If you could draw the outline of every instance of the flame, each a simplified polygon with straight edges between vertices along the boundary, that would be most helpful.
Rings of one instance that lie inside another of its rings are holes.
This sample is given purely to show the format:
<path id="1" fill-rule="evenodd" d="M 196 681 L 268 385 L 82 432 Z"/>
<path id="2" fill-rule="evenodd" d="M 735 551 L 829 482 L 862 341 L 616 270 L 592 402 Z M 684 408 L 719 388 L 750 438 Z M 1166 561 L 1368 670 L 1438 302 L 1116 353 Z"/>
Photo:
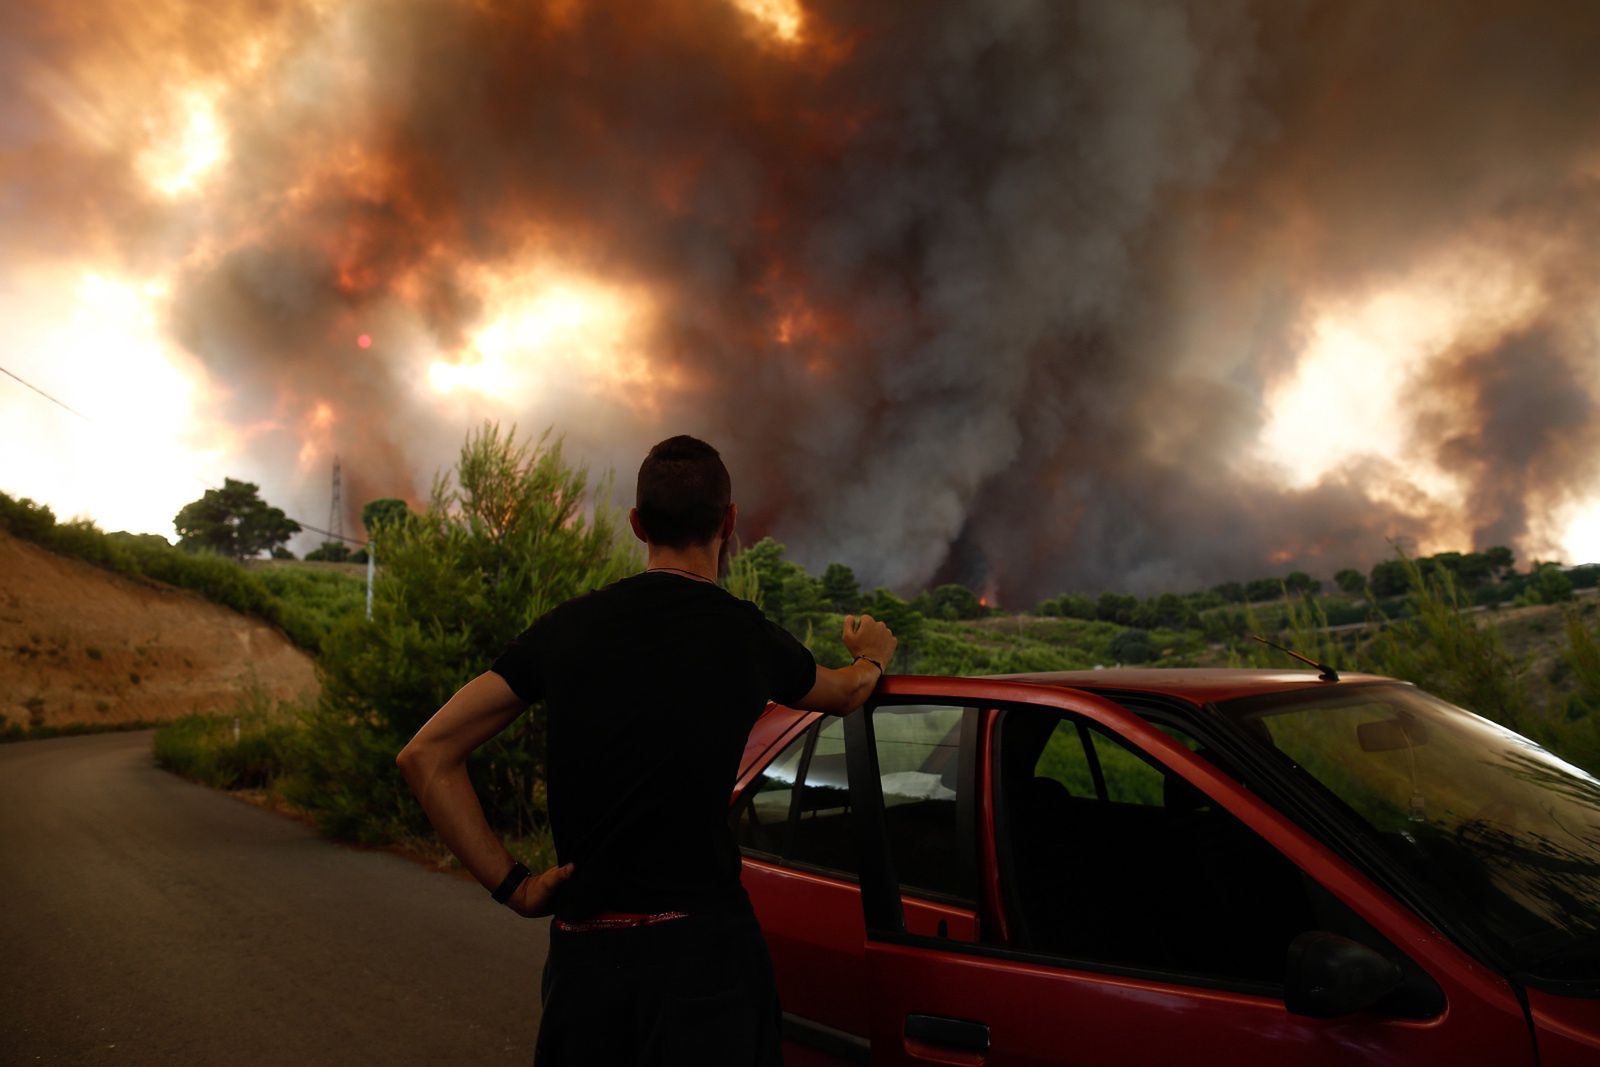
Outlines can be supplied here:
<path id="1" fill-rule="evenodd" d="M 297 454 L 297 459 L 302 471 L 316 463 L 321 456 L 332 451 L 332 433 L 337 414 L 331 404 L 324 400 L 318 400 L 304 418 L 304 434 L 301 446 Z"/>
<path id="2" fill-rule="evenodd" d="M 216 90 L 196 87 L 185 90 L 180 96 L 175 108 L 176 114 L 165 115 L 166 125 L 154 131 L 154 142 L 137 158 L 136 167 L 142 178 L 155 190 L 168 197 L 176 197 L 196 191 L 227 155 L 228 139 L 216 113 Z"/>
<path id="3" fill-rule="evenodd" d="M 1600 497 L 1585 502 L 1576 508 L 1567 520 L 1558 541 L 1564 550 L 1564 561 L 1576 564 L 1600 562 Z"/>
<path id="4" fill-rule="evenodd" d="M 733 6 L 757 23 L 775 39 L 786 44 L 798 43 L 801 39 L 804 25 L 803 12 L 797 0 L 731 0 Z"/>
<path id="5" fill-rule="evenodd" d="M 1309 340 L 1290 377 L 1268 390 L 1266 406 L 1271 415 L 1258 440 L 1262 455 L 1283 468 L 1290 486 L 1307 488 L 1352 459 L 1363 456 L 1379 457 L 1427 496 L 1442 501 L 1458 501 L 1461 491 L 1458 480 L 1412 452 L 1411 423 L 1400 405 L 1412 379 L 1434 357 L 1465 338 L 1493 334 L 1524 320 L 1538 304 L 1538 285 L 1486 251 L 1468 249 L 1392 287 L 1353 299 L 1327 302 L 1315 310 L 1309 326 Z"/>
<path id="6" fill-rule="evenodd" d="M 432 361 L 427 372 L 430 386 L 441 396 L 464 391 L 512 405 L 521 403 L 532 395 L 570 384 L 612 392 L 636 407 L 654 407 L 653 391 L 675 383 L 670 373 L 647 362 L 642 351 L 642 329 L 650 304 L 639 294 L 574 274 L 539 270 L 518 276 L 481 275 L 480 282 L 486 311 L 484 322 L 455 357 Z"/>

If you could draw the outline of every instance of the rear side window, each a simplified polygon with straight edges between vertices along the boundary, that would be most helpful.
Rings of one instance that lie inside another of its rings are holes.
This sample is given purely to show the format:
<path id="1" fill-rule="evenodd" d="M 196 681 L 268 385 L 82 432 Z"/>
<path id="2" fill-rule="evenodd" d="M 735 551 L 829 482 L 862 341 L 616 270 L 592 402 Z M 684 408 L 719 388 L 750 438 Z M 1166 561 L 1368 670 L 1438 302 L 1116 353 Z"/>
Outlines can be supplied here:
<path id="1" fill-rule="evenodd" d="M 1049 779 L 1060 785 L 1070 797 L 1158 807 L 1164 802 L 1164 775 L 1152 765 L 1082 723 L 1065 719 L 1056 724 L 1039 755 L 1034 771 L 1035 776 Z M 1193 750 L 1198 749 L 1195 740 L 1173 727 L 1158 725 L 1161 730 Z"/>
<path id="2" fill-rule="evenodd" d="M 960 796 L 961 736 L 965 708 L 958 706 L 914 705 L 910 706 L 881 706 L 870 712 L 883 798 L 885 826 L 891 857 L 903 892 L 940 897 L 970 905 L 976 901 L 976 881 L 972 856 L 974 844 L 970 821 L 962 816 L 973 798 Z"/>
<path id="3" fill-rule="evenodd" d="M 767 765 L 748 787 L 735 806 L 732 817 L 735 837 L 742 850 L 769 858 L 782 856 L 784 848 L 789 816 L 805 750 L 815 729 L 804 731 Z"/>
<path id="4" fill-rule="evenodd" d="M 855 879 L 858 866 L 850 812 L 842 718 L 829 716 L 807 729 L 787 745 L 750 784 L 733 809 L 731 817 L 736 841 L 746 855 Z"/>
<path id="5" fill-rule="evenodd" d="M 1061 785 L 1070 796 L 1078 798 L 1094 798 L 1104 793 L 1104 782 L 1097 765 L 1091 762 L 1093 748 L 1086 731 L 1064 720 L 1050 735 L 1040 755 L 1034 772 L 1037 776 L 1046 777 Z"/>

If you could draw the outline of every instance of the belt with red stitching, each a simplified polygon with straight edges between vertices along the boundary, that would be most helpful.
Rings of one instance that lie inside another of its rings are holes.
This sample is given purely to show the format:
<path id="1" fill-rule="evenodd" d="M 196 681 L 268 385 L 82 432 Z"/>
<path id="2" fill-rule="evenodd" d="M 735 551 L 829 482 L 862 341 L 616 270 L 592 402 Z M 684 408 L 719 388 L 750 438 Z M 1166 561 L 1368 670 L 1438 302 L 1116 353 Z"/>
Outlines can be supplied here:
<path id="1" fill-rule="evenodd" d="M 689 913 L 678 911 L 667 911 L 649 914 L 618 912 L 602 912 L 588 918 L 579 920 L 569 920 L 555 919 L 553 925 L 562 932 L 583 932 L 635 928 L 689 917 Z"/>

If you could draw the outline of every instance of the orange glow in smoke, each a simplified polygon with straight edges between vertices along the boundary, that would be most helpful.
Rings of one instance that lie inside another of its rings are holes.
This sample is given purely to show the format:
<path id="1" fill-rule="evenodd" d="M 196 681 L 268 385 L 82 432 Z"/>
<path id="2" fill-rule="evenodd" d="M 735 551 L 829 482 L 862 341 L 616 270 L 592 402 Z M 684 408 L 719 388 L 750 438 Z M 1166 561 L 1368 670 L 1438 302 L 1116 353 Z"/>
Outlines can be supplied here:
<path id="1" fill-rule="evenodd" d="M 643 294 L 571 274 L 542 269 L 515 275 L 480 274 L 479 289 L 485 310 L 479 328 L 453 357 L 436 360 L 428 367 L 429 384 L 439 395 L 467 392 L 515 406 L 556 389 L 596 390 L 635 409 L 654 409 L 657 390 L 678 384 L 670 370 L 651 365 L 645 354 L 644 335 L 652 307 Z"/>
<path id="2" fill-rule="evenodd" d="M 759 25 L 778 41 L 788 44 L 799 42 L 803 31 L 803 13 L 797 0 L 732 0 L 733 5 Z"/>
<path id="3" fill-rule="evenodd" d="M 318 461 L 319 457 L 332 451 L 332 432 L 335 421 L 335 410 L 327 401 L 317 401 L 305 417 L 302 443 L 297 455 L 297 461 L 303 469 Z"/>

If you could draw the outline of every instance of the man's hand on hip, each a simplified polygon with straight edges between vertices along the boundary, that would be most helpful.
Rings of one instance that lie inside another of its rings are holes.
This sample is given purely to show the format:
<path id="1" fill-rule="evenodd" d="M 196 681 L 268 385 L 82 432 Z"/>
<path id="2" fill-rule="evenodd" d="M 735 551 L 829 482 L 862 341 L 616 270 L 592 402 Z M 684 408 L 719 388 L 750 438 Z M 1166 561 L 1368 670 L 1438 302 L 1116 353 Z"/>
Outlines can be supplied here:
<path id="1" fill-rule="evenodd" d="M 519 914 L 529 918 L 546 916 L 553 912 L 555 895 L 561 884 L 571 877 L 575 864 L 569 863 L 563 866 L 550 868 L 541 874 L 524 878 L 506 904 Z"/>

